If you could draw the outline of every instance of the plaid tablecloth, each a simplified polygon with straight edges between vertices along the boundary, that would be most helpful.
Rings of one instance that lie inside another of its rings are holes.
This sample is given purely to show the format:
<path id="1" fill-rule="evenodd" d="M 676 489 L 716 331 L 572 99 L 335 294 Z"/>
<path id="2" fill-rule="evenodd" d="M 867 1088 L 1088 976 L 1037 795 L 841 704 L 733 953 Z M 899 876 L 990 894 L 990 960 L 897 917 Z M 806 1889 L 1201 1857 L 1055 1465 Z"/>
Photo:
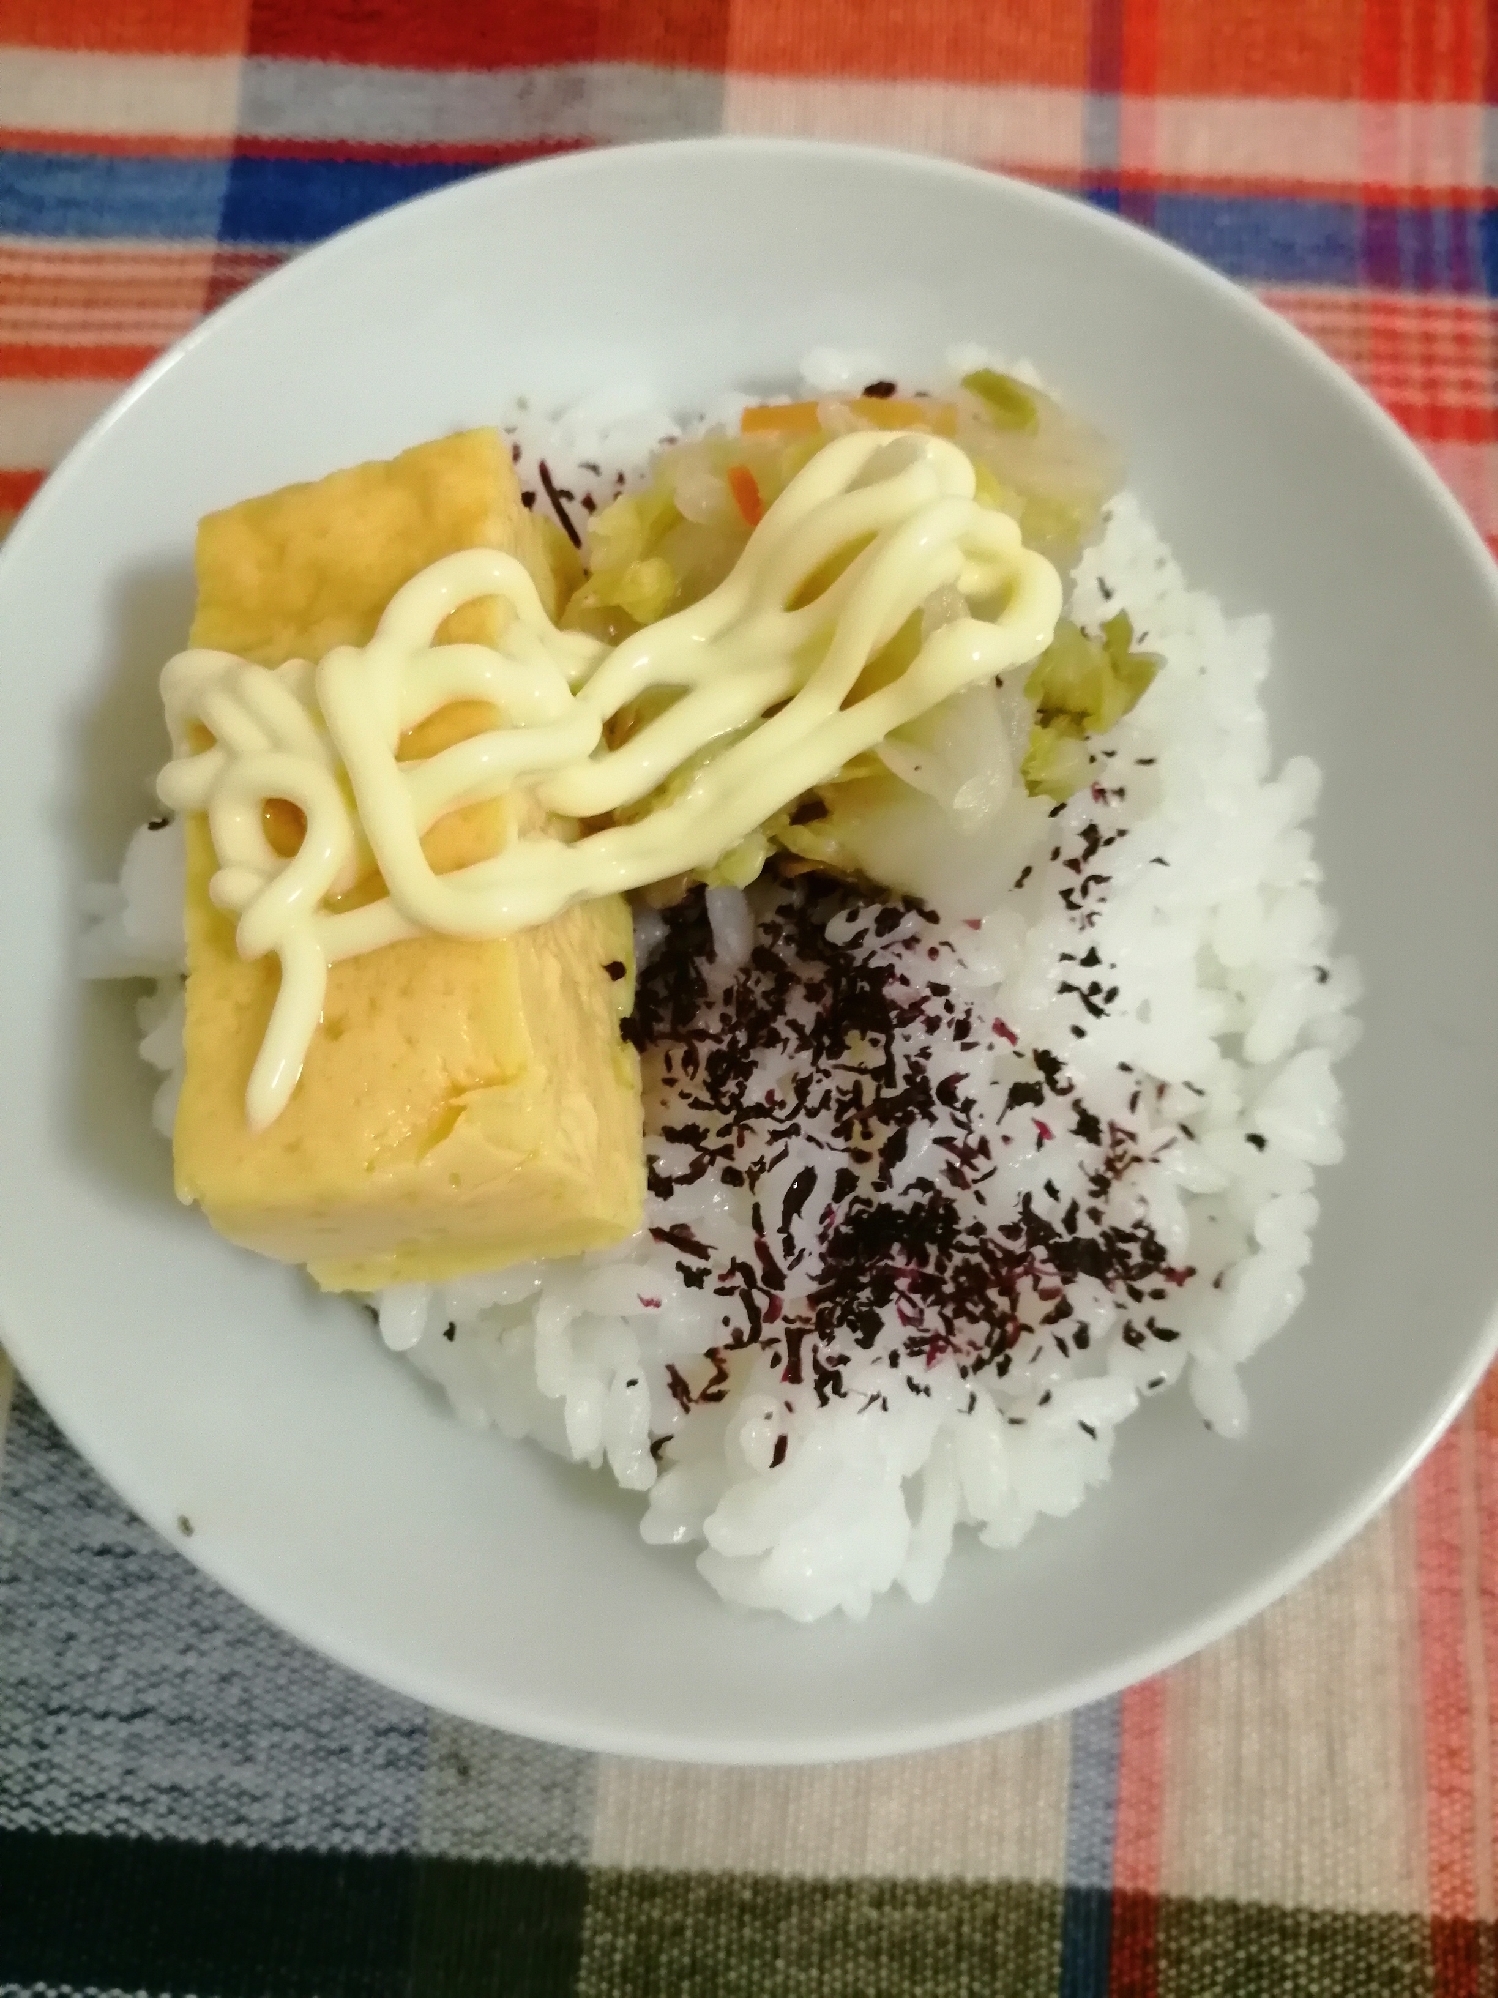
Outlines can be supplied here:
<path id="1" fill-rule="evenodd" d="M 710 1772 L 583 1757 L 484 1733 L 382 1694 L 294 1646 L 222 1595 L 123 1512 L 0 1364 L 0 1854 L 0 1998 L 50 1991 L 270 1998 L 844 1994 L 1064 1994 L 1064 1998 L 1242 1998 L 1423 1993 L 1462 1998 L 1498 1991 L 1494 1818 L 1498 1651 L 1498 1390 L 1490 1382 L 1410 1487 L 1337 1562 L 1239 1635 L 1171 1674 L 1057 1723 L 950 1753 L 830 1772 Z M 1498 12 L 1483 0 L 423 0 L 0 0 L 0 506 L 13 515 L 92 415 L 167 341 L 296 248 L 384 205 L 473 171 L 565 147 L 716 130 L 820 134 L 940 151 L 1037 178 L 1150 225 L 1256 288 L 1350 367 L 1411 431 L 1494 540 L 1495 284 L 1498 279 Z"/>

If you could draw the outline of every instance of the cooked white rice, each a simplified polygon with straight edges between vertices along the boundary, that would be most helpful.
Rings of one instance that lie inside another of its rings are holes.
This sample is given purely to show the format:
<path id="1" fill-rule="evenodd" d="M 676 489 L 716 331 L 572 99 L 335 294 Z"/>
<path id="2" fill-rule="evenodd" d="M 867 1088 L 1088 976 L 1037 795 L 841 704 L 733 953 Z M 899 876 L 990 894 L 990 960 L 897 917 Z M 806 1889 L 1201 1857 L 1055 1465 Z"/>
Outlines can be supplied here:
<path id="1" fill-rule="evenodd" d="M 991 881 L 979 916 L 812 900 L 773 888 L 712 892 L 699 930 L 642 913 L 643 1021 L 657 1028 L 646 1062 L 651 1190 L 643 1234 L 612 1251 L 385 1293 L 376 1303 L 384 1341 L 443 1387 L 460 1417 L 603 1469 L 643 1498 L 646 1541 L 699 1547 L 697 1569 L 727 1599 L 811 1620 L 837 1608 L 857 1617 L 896 1582 L 919 1602 L 935 1591 L 958 1526 L 996 1548 L 1016 1545 L 1040 1514 L 1067 1515 L 1108 1475 L 1114 1431 L 1146 1395 L 1175 1390 L 1221 1436 L 1240 1435 L 1249 1417 L 1238 1369 L 1298 1308 L 1317 1210 L 1313 1170 L 1341 1156 L 1333 1062 L 1355 1039 L 1356 972 L 1333 948 L 1309 831 L 1319 773 L 1302 757 L 1274 771 L 1260 689 L 1271 658 L 1268 618 L 1228 621 L 1213 598 L 1191 589 L 1136 501 L 1121 495 L 1078 573 L 1070 614 L 1091 628 L 1122 607 L 1162 667 L 1151 689 L 1096 753 L 1092 789 L 973 841 L 971 879 Z M 170 1131 L 180 1058 L 181 848 L 176 828 L 138 832 L 118 884 L 90 892 L 89 976 L 160 975 L 140 1007 L 143 1056 L 164 1073 L 155 1121 Z M 511 425 L 523 476 L 544 457 L 558 490 L 599 499 L 671 429 L 639 396 L 544 422 L 521 409 Z M 819 354 L 806 363 L 813 388 L 857 387 L 876 361 Z M 686 987 L 694 942 L 705 974 L 687 1027 L 659 1024 Z"/>

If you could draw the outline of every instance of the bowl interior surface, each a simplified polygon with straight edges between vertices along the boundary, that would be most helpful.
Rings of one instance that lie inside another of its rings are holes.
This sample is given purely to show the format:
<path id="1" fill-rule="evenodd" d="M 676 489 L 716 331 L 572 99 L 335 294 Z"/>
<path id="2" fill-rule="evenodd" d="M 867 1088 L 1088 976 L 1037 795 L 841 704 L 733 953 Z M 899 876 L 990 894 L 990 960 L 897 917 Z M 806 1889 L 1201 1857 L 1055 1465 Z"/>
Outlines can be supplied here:
<path id="1" fill-rule="evenodd" d="M 190 1558 L 276 1622 L 346 1664 L 453 1713 L 582 1748 L 728 1761 L 814 1760 L 934 1745 L 1038 1717 L 1118 1687 L 1231 1627 L 1326 1557 L 1410 1469 L 1492 1354 L 1498 1289 L 1498 925 L 1489 881 L 1498 841 L 1498 599 L 1488 554 L 1410 445 L 1328 362 L 1231 286 L 1145 236 L 1062 198 L 943 163 L 793 142 L 709 141 L 580 155 L 469 182 L 378 218 L 299 260 L 212 319 L 115 405 L 46 488 L 0 558 L 0 630 L 6 632 L 0 996 L 10 1058 L 0 1071 L 0 1329 L 22 1372 L 78 1448 L 168 1538 L 191 1517 Z M 298 1275 L 229 1248 L 171 1198 L 169 1157 L 147 1122 L 151 1079 L 135 1060 L 131 993 L 79 987 L 75 971 L 78 886 L 113 871 L 164 751 L 154 678 L 186 633 L 196 517 L 248 494 L 494 418 L 514 395 L 559 404 L 606 382 L 637 381 L 686 408 L 728 385 L 780 389 L 813 345 L 867 348 L 888 371 L 917 378 L 966 338 L 1033 360 L 1060 394 L 1121 440 L 1136 487 L 1196 585 L 1277 622 L 1271 704 L 1278 756 L 1307 751 L 1325 770 L 1318 853 L 1368 988 L 1363 1043 L 1344 1065 L 1350 1155 L 1321 1178 L 1322 1218 L 1303 1311 L 1245 1373 L 1254 1419 L 1244 1442 L 1214 1440 L 1180 1396 L 1147 1407 L 1121 1431 L 1111 1487 L 1007 1556 L 961 1543 L 933 1606 L 886 1598 L 861 1626 L 837 1618 L 809 1628 L 727 1610 L 694 1576 L 690 1553 L 647 1550 L 636 1535 L 637 1506 L 600 1479 L 459 1426 L 350 1304 L 317 1302 Z"/>

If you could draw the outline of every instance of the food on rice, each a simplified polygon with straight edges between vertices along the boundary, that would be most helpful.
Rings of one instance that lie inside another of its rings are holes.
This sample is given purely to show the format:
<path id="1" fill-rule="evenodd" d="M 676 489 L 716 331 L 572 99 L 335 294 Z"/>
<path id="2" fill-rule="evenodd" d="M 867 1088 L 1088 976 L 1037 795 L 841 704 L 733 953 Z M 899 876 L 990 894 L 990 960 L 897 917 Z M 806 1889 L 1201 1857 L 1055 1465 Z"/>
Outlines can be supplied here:
<path id="1" fill-rule="evenodd" d="M 476 547 L 443 555 L 397 588 L 364 645 L 335 643 L 314 662 L 295 655 L 267 669 L 236 654 L 196 646 L 168 660 L 160 682 L 174 754 L 157 781 L 161 800 L 209 828 L 217 865 L 206 882 L 212 905 L 235 915 L 238 954 L 279 959 L 277 990 L 244 1096 L 249 1125 L 260 1131 L 285 1110 L 324 1014 L 330 965 L 413 936 L 497 937 L 536 927 L 580 902 L 724 867 L 730 855 L 765 852 L 762 826 L 871 754 L 890 755 L 904 730 L 955 695 L 1035 659 L 1052 639 L 1063 593 L 1052 564 L 1025 546 L 1014 518 L 977 500 L 974 461 L 955 444 L 908 430 L 888 440 L 869 429 L 829 439 L 789 482 L 717 585 L 617 645 L 555 625 L 531 575 L 512 553 Z M 513 816 L 481 852 L 444 867 L 425 848 L 449 821 L 483 804 Z M 511 613 L 490 644 L 435 640 L 455 608 L 494 599 Z M 412 735 L 484 703 L 489 723 L 417 758 Z M 958 607 L 927 630 L 924 607 L 943 591 Z M 296 836 L 279 848 L 266 829 L 292 815 Z"/>
<path id="2" fill-rule="evenodd" d="M 603 1468 L 645 1497 L 644 1538 L 698 1549 L 698 1570 L 725 1598 L 807 1619 L 838 1609 L 859 1616 L 889 1587 L 929 1599 L 963 1526 L 991 1547 L 1013 1546 L 1042 1515 L 1065 1516 L 1107 1475 L 1115 1430 L 1144 1397 L 1181 1387 L 1203 1421 L 1230 1437 L 1248 1420 L 1237 1368 L 1297 1309 L 1316 1216 L 1315 1170 L 1341 1155 L 1334 1061 L 1354 1039 L 1355 969 L 1336 955 L 1308 830 L 1319 778 L 1303 757 L 1274 769 L 1259 688 L 1269 663 L 1267 619 L 1227 620 L 1213 599 L 1189 589 L 1098 436 L 1023 374 L 969 348 L 927 394 L 831 353 L 808 357 L 803 394 L 778 404 L 729 403 L 687 436 L 639 401 L 512 418 L 513 455 L 536 520 L 566 542 L 564 630 L 615 647 L 709 596 L 812 457 L 850 435 L 879 451 L 963 450 L 980 505 L 1007 514 L 1067 577 L 1065 613 L 1039 654 L 963 686 L 790 797 L 741 838 L 634 898 L 640 986 L 624 1030 L 642 1059 L 648 1184 L 642 1229 L 609 1248 L 386 1288 L 373 1300 L 384 1339 L 444 1387 L 459 1415 Z M 164 973 L 141 1013 L 145 1058 L 171 1069 L 178 982 L 170 973 L 170 897 L 181 866 L 178 828 L 164 825 L 133 841 L 120 889 L 96 891 L 95 969 Z M 927 590 L 863 665 L 861 693 L 907 670 L 931 638 L 970 620 L 971 601 L 948 581 Z M 691 762 L 614 813 L 626 831 L 691 788 Z M 650 702 L 610 719 L 609 747 L 628 742 L 653 719 Z M 170 1075 L 157 1114 L 171 1123 Z"/>
<path id="3" fill-rule="evenodd" d="M 534 1255 L 566 1255 L 629 1237 L 640 1224 L 643 1179 L 637 1059 L 617 1031 L 632 994 L 633 950 L 628 909 L 618 897 L 598 899 L 512 937 L 477 939 L 424 935 L 334 963 L 299 1087 L 275 1122 L 256 1130 L 245 1119 L 246 1090 L 277 996 L 276 960 L 239 954 L 233 921 L 209 896 L 219 861 L 205 816 L 187 814 L 185 1068 L 173 1133 L 177 1190 L 233 1242 L 308 1267 L 323 1288 L 368 1291 L 408 1280 L 436 1280 Z M 512 550 L 551 593 L 551 578 L 509 458 L 493 431 L 474 431 L 238 505 L 203 520 L 197 543 L 198 605 L 190 641 L 270 667 L 368 641 L 396 590 L 442 555 L 477 546 Z M 440 818 L 425 835 L 431 865 L 444 872 L 495 852 L 510 837 L 510 802 L 493 798 Z M 492 724 L 492 708 L 452 704 L 404 734 L 403 758 L 428 757 Z M 501 636 L 508 608 L 493 597 L 461 605 L 441 628 L 440 641 L 491 644 Z M 342 899 L 350 907 L 369 895 L 367 880 Z"/>

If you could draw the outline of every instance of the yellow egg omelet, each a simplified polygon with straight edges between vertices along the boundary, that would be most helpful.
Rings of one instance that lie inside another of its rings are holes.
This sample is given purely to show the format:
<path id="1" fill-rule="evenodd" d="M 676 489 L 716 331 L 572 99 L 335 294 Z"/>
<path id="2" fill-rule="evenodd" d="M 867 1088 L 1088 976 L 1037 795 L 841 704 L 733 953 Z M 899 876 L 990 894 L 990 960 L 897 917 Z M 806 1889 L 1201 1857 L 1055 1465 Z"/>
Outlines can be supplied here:
<path id="1" fill-rule="evenodd" d="M 283 1261 L 305 1263 L 324 1289 L 365 1291 L 607 1245 L 640 1226 L 644 1177 L 638 1061 L 619 1029 L 633 996 L 630 911 L 620 898 L 589 903 L 517 936 L 483 942 L 424 935 L 332 966 L 323 1016 L 292 1101 L 266 1130 L 249 1129 L 244 1094 L 278 987 L 276 959 L 241 960 L 230 921 L 207 896 L 216 860 L 204 817 L 188 822 L 186 1072 L 174 1133 L 176 1190 L 229 1239 Z M 441 555 L 480 545 L 512 551 L 526 563 L 549 601 L 556 589 L 501 438 L 480 429 L 241 503 L 202 520 L 196 548 L 198 602 L 190 641 L 270 666 L 368 640 L 395 590 Z M 514 829 L 503 800 L 451 813 L 423 841 L 439 872 L 494 853 Z M 402 756 L 426 755 L 487 725 L 493 710 L 467 702 L 437 713 L 402 744 Z M 490 598 L 454 613 L 438 640 L 494 642 L 509 608 Z"/>

